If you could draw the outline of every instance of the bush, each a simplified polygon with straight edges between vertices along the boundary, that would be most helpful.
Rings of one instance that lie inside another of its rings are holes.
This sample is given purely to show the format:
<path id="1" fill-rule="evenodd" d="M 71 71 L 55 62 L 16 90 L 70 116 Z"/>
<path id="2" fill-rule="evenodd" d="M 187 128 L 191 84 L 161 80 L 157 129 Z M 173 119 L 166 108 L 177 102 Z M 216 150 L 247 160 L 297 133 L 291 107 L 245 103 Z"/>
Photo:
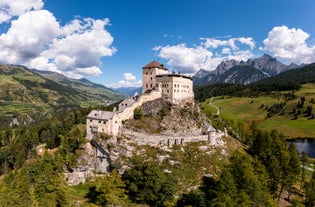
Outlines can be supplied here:
<path id="1" fill-rule="evenodd" d="M 143 117 L 143 113 L 141 109 L 140 108 L 136 108 L 134 111 L 134 118 L 135 120 L 139 120 Z"/>

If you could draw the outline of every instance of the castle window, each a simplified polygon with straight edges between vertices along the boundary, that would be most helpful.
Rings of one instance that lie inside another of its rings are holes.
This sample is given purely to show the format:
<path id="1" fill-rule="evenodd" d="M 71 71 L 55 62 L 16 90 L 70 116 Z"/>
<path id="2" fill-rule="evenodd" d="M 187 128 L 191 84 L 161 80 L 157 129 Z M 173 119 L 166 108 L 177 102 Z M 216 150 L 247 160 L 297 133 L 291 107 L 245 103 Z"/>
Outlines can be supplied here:
<path id="1" fill-rule="evenodd" d="M 98 123 L 101 123 L 101 121 L 100 119 Z"/>
<path id="2" fill-rule="evenodd" d="M 150 84 L 151 89 L 152 88 L 152 84 Z"/>
<path id="3" fill-rule="evenodd" d="M 152 81 L 152 76 L 151 79 Z"/>
<path id="4" fill-rule="evenodd" d="M 90 119 L 90 123 L 91 122 L 94 120 Z"/>
<path id="5" fill-rule="evenodd" d="M 148 88 L 148 84 L 146 84 L 146 88 Z"/>

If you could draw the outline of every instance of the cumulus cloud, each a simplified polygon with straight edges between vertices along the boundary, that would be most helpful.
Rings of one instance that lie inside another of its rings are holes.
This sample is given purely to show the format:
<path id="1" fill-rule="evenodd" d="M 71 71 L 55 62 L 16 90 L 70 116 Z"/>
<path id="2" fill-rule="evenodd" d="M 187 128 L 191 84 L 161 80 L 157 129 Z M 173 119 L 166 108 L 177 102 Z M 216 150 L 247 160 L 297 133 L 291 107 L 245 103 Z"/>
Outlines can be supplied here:
<path id="1" fill-rule="evenodd" d="M 255 44 L 254 40 L 250 37 L 241 37 L 239 38 L 229 38 L 225 40 L 213 38 L 200 38 L 201 42 L 197 45 L 190 47 L 185 44 L 172 45 L 162 46 L 156 46 L 152 49 L 158 52 L 158 56 L 162 58 L 167 60 L 167 64 L 172 67 L 172 69 L 180 71 L 187 74 L 193 74 L 200 69 L 214 70 L 221 61 L 230 59 L 243 60 L 253 57 L 253 55 L 250 50 L 242 48 L 246 47 L 251 49 L 251 50 L 255 48 Z"/>
<path id="2" fill-rule="evenodd" d="M 124 79 L 127 80 L 136 80 L 136 76 L 135 76 L 130 73 L 125 73 L 124 75 Z"/>
<path id="3" fill-rule="evenodd" d="M 37 11 L 33 11 L 23 14 L 17 19 L 11 22 L 11 26 L 7 32 L 0 35 L 0 61 L 6 63 L 10 63 L 19 64 L 24 63 L 34 58 L 38 57 L 47 44 L 58 35 L 59 31 L 59 24 L 54 17 L 49 11 L 45 10 L 41 10 Z"/>
<path id="4" fill-rule="evenodd" d="M 219 47 L 224 46 L 231 48 L 233 50 L 238 50 L 239 48 L 239 44 L 247 45 L 248 46 L 252 49 L 256 48 L 255 47 L 255 41 L 250 37 L 241 37 L 239 38 L 230 38 L 226 40 L 224 40 L 213 38 L 200 38 L 200 39 L 205 41 L 203 44 L 205 48 L 215 49 Z"/>
<path id="5" fill-rule="evenodd" d="M 100 67 L 102 57 L 111 56 L 118 50 L 112 46 L 114 38 L 111 35 L 105 28 L 109 23 L 109 19 L 76 18 L 64 26 L 60 24 L 52 13 L 43 9 L 43 4 L 42 0 L 0 0 L 0 24 L 7 20 L 10 26 L 8 30 L 0 35 L 0 62 L 11 64 L 22 64 L 32 68 L 54 71 L 73 78 L 80 78 L 84 76 L 96 76 L 102 73 Z M 17 18 L 11 19 L 15 16 Z"/>
<path id="6" fill-rule="evenodd" d="M 30 11 L 37 10 L 39 10 L 43 8 L 44 4 L 41 0 L 1 0 L 0 3 L 0 24 L 8 21 L 13 17 L 15 16 L 19 16 Z"/>
<path id="7" fill-rule="evenodd" d="M 298 64 L 303 63 L 308 63 L 315 62 L 315 45 L 308 45 L 306 41 L 310 36 L 309 34 L 300 29 L 292 28 L 291 29 L 286 26 L 281 26 L 279 27 L 275 27 L 268 33 L 268 37 L 263 41 L 265 47 L 259 49 L 271 52 L 275 56 L 286 60 L 290 62 L 293 62 Z"/>
<path id="8" fill-rule="evenodd" d="M 109 86 L 113 88 L 128 87 L 140 87 L 142 86 L 142 82 L 141 80 L 137 80 L 136 76 L 132 75 L 134 74 L 128 73 L 124 73 L 124 79 L 117 82 L 117 83 L 111 85 Z"/>

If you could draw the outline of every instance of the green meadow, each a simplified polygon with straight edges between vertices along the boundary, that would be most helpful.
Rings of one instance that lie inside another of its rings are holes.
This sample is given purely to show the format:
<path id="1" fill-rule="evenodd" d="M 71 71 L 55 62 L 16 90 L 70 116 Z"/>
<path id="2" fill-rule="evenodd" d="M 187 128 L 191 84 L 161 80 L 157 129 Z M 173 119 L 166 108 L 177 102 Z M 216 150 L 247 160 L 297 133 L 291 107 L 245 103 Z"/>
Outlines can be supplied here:
<path id="1" fill-rule="evenodd" d="M 248 124 L 254 121 L 257 123 L 259 128 L 267 130 L 277 129 L 289 138 L 306 137 L 310 137 L 315 138 L 315 120 L 310 117 L 306 117 L 304 113 L 307 106 L 312 106 L 313 110 L 312 114 L 315 114 L 315 89 L 315 84 L 304 84 L 300 90 L 294 92 L 295 98 L 291 100 L 285 100 L 283 94 L 293 92 L 282 92 L 279 94 L 272 96 L 262 96 L 255 98 L 225 97 L 217 97 L 206 100 L 202 105 L 203 108 L 206 113 L 216 114 L 217 110 L 213 105 L 220 108 L 220 118 L 237 120 L 241 120 Z M 271 117 L 267 117 L 268 109 L 275 104 L 279 104 L 281 103 L 285 103 L 282 113 L 273 114 Z M 296 106 L 302 97 L 306 98 L 305 99 L 303 107 L 299 109 L 301 113 L 295 118 L 292 110 L 296 110 Z"/>

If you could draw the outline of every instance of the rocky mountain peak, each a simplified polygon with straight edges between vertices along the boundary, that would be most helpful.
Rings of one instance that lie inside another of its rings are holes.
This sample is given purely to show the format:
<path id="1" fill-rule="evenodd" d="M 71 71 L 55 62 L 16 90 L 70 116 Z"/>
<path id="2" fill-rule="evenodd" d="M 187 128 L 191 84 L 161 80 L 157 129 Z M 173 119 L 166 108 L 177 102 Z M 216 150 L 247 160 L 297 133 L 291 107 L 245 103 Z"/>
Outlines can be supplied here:
<path id="1" fill-rule="evenodd" d="M 236 60 L 232 59 L 233 60 L 222 61 L 217 67 L 214 71 L 215 74 L 218 75 L 219 75 L 225 72 L 231 68 L 235 66 L 240 64 L 240 62 Z"/>
<path id="2" fill-rule="evenodd" d="M 265 54 L 258 58 L 253 59 L 249 59 L 246 61 L 238 61 L 233 59 L 231 60 L 223 61 L 219 64 L 215 70 L 208 73 L 210 74 L 204 73 L 198 73 L 198 76 L 193 76 L 194 84 L 199 85 L 203 85 L 211 83 L 218 82 L 218 80 L 223 80 L 223 77 L 219 77 L 227 75 L 225 73 L 236 66 L 249 66 L 254 69 L 258 69 L 256 71 L 257 74 L 252 74 L 245 77 L 251 77 L 249 81 L 244 80 L 239 83 L 243 84 L 245 83 L 250 83 L 266 77 L 269 77 L 277 75 L 282 72 L 296 68 L 301 67 L 295 64 L 286 65 L 282 63 L 275 58 L 267 54 Z M 233 72 L 235 78 L 236 76 L 237 70 L 241 70 L 241 67 L 238 67 L 236 71 L 235 68 Z M 233 80 L 231 78 L 227 81 L 233 83 L 239 81 Z M 244 75 L 244 71 L 239 71 L 239 73 Z M 248 72 L 250 70 L 245 70 Z M 252 78 L 254 76 L 257 78 Z M 263 73 L 264 75 L 259 74 Z"/>
<path id="3" fill-rule="evenodd" d="M 248 65 L 254 67 L 263 72 L 269 76 L 273 76 L 278 74 L 284 69 L 287 67 L 285 64 L 283 64 L 276 59 L 269 55 L 265 54 L 262 57 L 254 59 L 248 59 L 248 62 L 247 60 L 246 65 Z"/>
<path id="4" fill-rule="evenodd" d="M 201 70 L 198 70 L 196 74 L 194 76 L 197 78 L 201 78 L 207 76 L 209 73 L 210 75 L 210 72 L 204 69 L 199 69 Z"/>
<path id="5" fill-rule="evenodd" d="M 277 59 L 275 58 L 274 58 L 271 56 L 267 54 L 265 54 L 261 57 L 257 59 L 259 59 L 268 61 L 275 60 Z"/>

